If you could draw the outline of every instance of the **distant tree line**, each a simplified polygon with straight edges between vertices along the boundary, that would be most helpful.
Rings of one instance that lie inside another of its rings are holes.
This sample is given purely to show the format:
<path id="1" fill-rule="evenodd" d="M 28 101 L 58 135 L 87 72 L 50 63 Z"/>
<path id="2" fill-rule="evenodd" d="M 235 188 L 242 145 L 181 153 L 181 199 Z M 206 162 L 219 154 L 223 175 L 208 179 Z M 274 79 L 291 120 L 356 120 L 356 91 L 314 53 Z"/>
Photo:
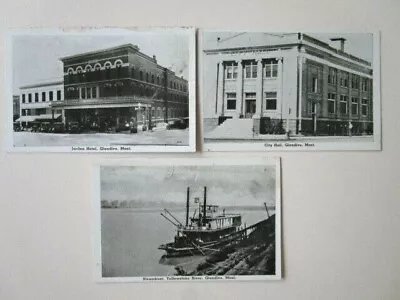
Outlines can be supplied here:
<path id="1" fill-rule="evenodd" d="M 148 208 L 161 207 L 180 207 L 184 204 L 179 203 L 167 202 L 163 201 L 157 202 L 159 201 L 154 201 L 148 200 L 150 201 L 131 200 L 129 201 L 125 200 L 121 201 L 117 200 L 101 200 L 101 208 L 145 208 L 150 207 Z"/>

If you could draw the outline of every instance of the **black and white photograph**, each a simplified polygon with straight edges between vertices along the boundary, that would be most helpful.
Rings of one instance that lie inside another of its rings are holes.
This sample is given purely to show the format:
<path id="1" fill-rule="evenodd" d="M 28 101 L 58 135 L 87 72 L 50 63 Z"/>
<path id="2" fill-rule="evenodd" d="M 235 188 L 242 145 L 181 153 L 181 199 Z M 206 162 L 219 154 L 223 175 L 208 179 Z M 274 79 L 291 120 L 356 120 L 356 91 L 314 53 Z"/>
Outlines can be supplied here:
<path id="1" fill-rule="evenodd" d="M 201 163 L 194 165 L 188 159 L 179 160 L 173 165 L 100 165 L 94 182 L 95 236 L 95 259 L 96 277 L 100 282 L 115 281 L 231 280 L 256 280 L 281 279 L 280 197 L 280 166 L 279 159 L 254 159 L 248 163 L 235 164 L 232 160 L 221 164 L 216 160 L 201 159 Z"/>
<path id="2" fill-rule="evenodd" d="M 201 81 L 201 97 L 203 120 L 203 147 L 205 151 L 320 150 L 381 150 L 380 89 L 380 68 L 379 33 L 357 33 L 257 32 L 209 31 L 203 30 L 200 35 Z"/>
<path id="3" fill-rule="evenodd" d="M 97 152 L 101 151 L 122 152 L 189 152 L 195 150 L 195 30 L 191 28 L 172 28 L 110 28 L 88 29 L 39 29 L 10 31 L 8 38 L 8 79 L 10 116 L 8 143 L 12 151 L 36 151 Z"/>

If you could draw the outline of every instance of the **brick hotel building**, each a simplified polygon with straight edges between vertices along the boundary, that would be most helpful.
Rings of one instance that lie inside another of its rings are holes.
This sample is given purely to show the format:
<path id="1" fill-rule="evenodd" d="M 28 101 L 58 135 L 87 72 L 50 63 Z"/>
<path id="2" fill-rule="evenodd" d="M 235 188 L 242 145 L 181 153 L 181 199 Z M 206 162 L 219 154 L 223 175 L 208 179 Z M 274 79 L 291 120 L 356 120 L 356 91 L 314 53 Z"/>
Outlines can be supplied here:
<path id="1" fill-rule="evenodd" d="M 174 72 L 158 64 L 155 56 L 151 57 L 141 52 L 137 45 L 128 44 L 120 46 L 61 58 L 64 74 L 64 102 L 52 104 L 54 109 L 62 109 L 64 123 L 76 122 L 89 126 L 94 123 L 99 125 L 104 124 L 111 127 L 121 127 L 133 122 L 139 125 L 153 126 L 159 122 L 166 122 L 176 119 L 187 118 L 189 113 L 188 94 L 188 81 L 180 77 L 176 76 Z"/>
<path id="2" fill-rule="evenodd" d="M 350 126 L 352 134 L 373 134 L 373 96 L 372 86 L 373 70 L 370 62 L 345 52 L 345 38 L 332 38 L 332 43 L 337 43 L 337 48 L 303 33 L 271 35 L 267 43 L 261 39 L 252 46 L 248 44 L 250 40 L 244 33 L 236 35 L 236 43 L 228 47 L 222 40 L 217 48 L 204 50 L 205 65 L 212 70 L 208 74 L 215 74 L 205 79 L 205 100 L 211 107 L 205 114 L 205 127 L 209 122 L 220 126 L 242 128 L 248 126 L 246 130 L 261 134 L 270 133 L 270 127 L 281 127 L 282 132 L 289 131 L 293 134 L 348 135 Z M 239 48 L 240 40 L 245 42 Z"/>

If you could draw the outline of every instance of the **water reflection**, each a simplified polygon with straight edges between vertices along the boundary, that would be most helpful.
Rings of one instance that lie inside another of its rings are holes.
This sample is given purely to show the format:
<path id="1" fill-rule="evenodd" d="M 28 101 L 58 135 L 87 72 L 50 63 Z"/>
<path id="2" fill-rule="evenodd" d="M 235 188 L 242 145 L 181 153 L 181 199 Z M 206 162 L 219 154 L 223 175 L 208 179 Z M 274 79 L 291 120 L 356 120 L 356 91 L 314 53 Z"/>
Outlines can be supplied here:
<path id="1" fill-rule="evenodd" d="M 192 256 L 176 257 L 170 257 L 166 255 L 164 255 L 159 259 L 159 264 L 166 265 L 174 266 L 176 271 L 180 270 L 184 271 L 186 273 L 190 273 L 196 270 L 197 266 L 202 263 L 206 260 L 207 256 L 196 255 Z M 183 274 L 178 274 L 181 275 Z"/>

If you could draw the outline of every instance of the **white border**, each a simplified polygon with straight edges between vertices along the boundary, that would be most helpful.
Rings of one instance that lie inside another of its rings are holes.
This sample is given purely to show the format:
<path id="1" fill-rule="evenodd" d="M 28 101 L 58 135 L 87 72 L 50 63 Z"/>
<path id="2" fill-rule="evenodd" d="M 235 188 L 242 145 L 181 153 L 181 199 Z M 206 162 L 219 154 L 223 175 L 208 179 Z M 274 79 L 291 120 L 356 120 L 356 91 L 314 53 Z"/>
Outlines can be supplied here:
<path id="1" fill-rule="evenodd" d="M 15 29 L 6 31 L 6 57 L 5 61 L 6 65 L 5 78 L 5 132 L 4 136 L 5 140 L 5 150 L 8 152 L 60 152 L 83 153 L 121 153 L 144 152 L 196 152 L 196 51 L 196 32 L 195 28 L 189 27 L 117 27 L 114 28 L 110 27 L 101 28 L 91 27 L 89 28 L 70 28 L 48 29 L 35 28 L 33 29 Z M 111 145 L 119 150 L 102 150 L 101 147 L 106 148 L 112 146 L 110 145 L 95 146 L 89 145 L 51 146 L 43 146 L 14 147 L 13 142 L 13 106 L 11 101 L 13 94 L 12 42 L 12 37 L 18 35 L 89 35 L 122 34 L 114 32 L 118 30 L 145 31 L 151 32 L 156 31 L 175 31 L 179 33 L 187 33 L 189 37 L 189 70 L 188 74 L 189 106 L 189 136 L 188 145 L 167 145 L 165 146 L 155 145 Z M 89 147 L 96 150 L 72 150 L 73 147 Z M 130 147 L 132 150 L 124 150 L 120 148 Z"/>
<path id="2" fill-rule="evenodd" d="M 328 142 L 310 141 L 304 142 L 300 139 L 287 140 L 281 141 L 271 141 L 265 140 L 262 142 L 259 141 L 255 142 L 251 140 L 240 142 L 211 142 L 213 141 L 205 142 L 204 137 L 204 112 L 204 108 L 203 95 L 205 90 L 203 76 L 203 34 L 207 32 L 267 32 L 260 30 L 245 30 L 231 29 L 233 30 L 201 29 L 198 34 L 198 54 L 199 62 L 198 66 L 199 70 L 199 87 L 201 120 L 200 124 L 201 140 L 201 147 L 202 151 L 228 151 L 232 152 L 241 151 L 299 151 L 320 151 L 341 150 L 352 151 L 369 150 L 382 151 L 382 146 L 381 109 L 381 82 L 380 31 L 361 31 L 355 32 L 339 30 L 335 31 L 333 30 L 317 32 L 312 30 L 306 30 L 290 31 L 286 30 L 280 31 L 276 30 L 268 32 L 309 32 L 314 32 L 319 34 L 328 33 L 336 33 L 340 32 L 344 33 L 369 33 L 373 35 L 373 59 L 372 63 L 373 69 L 373 126 L 374 130 L 373 141 L 363 142 L 359 141 L 353 142 Z M 314 144 L 309 146 L 307 144 Z"/>
<path id="3" fill-rule="evenodd" d="M 278 280 L 282 278 L 281 249 L 281 167 L 280 158 L 269 158 L 265 157 L 251 158 L 223 158 L 209 157 L 207 158 L 171 158 L 167 161 L 162 158 L 151 158 L 129 160 L 117 159 L 101 161 L 93 166 L 92 185 L 93 226 L 93 239 L 94 275 L 95 281 L 100 283 L 123 282 L 175 282 L 202 281 L 206 282 L 213 281 L 241 281 L 264 280 Z M 102 277 L 101 238 L 101 222 L 100 191 L 100 166 L 187 166 L 215 166 L 244 166 L 248 165 L 275 166 L 276 187 L 275 234 L 275 246 L 276 256 L 275 261 L 276 271 L 276 275 L 269 275 L 227 276 L 230 278 L 221 275 L 219 279 L 211 278 L 215 276 L 195 276 L 203 279 L 193 279 L 189 276 L 158 276 L 136 277 L 118 277 L 108 278 Z"/>

